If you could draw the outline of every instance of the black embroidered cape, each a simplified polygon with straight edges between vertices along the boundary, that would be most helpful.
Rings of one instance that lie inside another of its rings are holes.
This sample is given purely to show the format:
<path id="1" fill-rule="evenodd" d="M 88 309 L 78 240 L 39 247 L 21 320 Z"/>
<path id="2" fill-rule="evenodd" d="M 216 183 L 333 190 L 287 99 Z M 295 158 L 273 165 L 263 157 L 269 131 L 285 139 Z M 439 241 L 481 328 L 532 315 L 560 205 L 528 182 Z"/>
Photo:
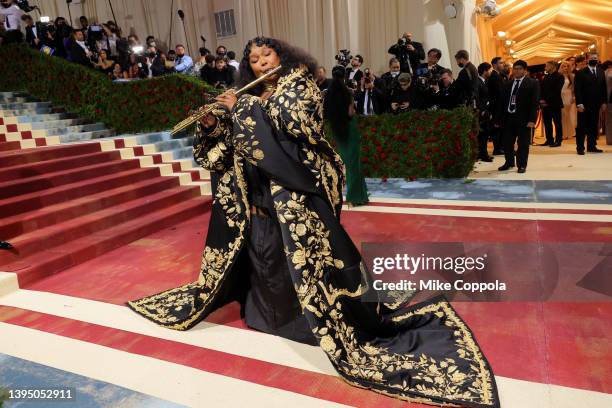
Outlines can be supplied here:
<path id="1" fill-rule="evenodd" d="M 472 333 L 446 300 L 439 298 L 407 307 L 401 301 L 394 304 L 361 301 L 364 294 L 373 289 L 358 251 L 339 222 L 342 201 L 343 163 L 323 137 L 322 100 L 317 85 L 305 69 L 295 69 L 280 79 L 273 95 L 267 101 L 250 95 L 240 97 L 231 114 L 220 109 L 214 113 L 219 119 L 214 130 L 208 133 L 199 133 L 194 144 L 194 156 L 201 166 L 219 175 L 199 277 L 197 281 L 128 303 L 130 308 L 161 326 L 177 330 L 188 330 L 231 299 L 231 281 L 236 275 L 233 267 L 244 242 L 250 216 L 244 173 L 245 162 L 255 165 L 269 176 L 271 193 L 296 294 L 314 335 L 341 377 L 350 384 L 401 399 L 440 405 L 475 407 L 500 407 L 494 376 Z"/>

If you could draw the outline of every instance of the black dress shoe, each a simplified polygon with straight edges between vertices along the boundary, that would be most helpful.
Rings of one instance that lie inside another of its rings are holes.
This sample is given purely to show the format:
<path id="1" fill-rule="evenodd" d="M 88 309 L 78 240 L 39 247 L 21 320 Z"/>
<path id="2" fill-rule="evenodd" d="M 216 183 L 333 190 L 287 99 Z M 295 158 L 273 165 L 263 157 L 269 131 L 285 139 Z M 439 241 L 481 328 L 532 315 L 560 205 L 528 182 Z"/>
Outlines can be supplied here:
<path id="1" fill-rule="evenodd" d="M 585 155 L 585 152 L 583 151 L 577 151 L 577 154 L 580 155 Z"/>
<path id="2" fill-rule="evenodd" d="M 550 146 L 554 144 L 554 143 L 545 142 L 545 143 L 538 145 L 539 146 Z"/>
<path id="3" fill-rule="evenodd" d="M 519 167 L 517 171 L 517 173 L 524 173 L 526 172 L 526 168 L 522 167 Z"/>
<path id="4" fill-rule="evenodd" d="M 493 153 L 494 156 L 500 155 L 504 155 L 504 151 L 502 150 L 495 150 Z"/>
<path id="5" fill-rule="evenodd" d="M 555 143 L 553 144 L 552 144 L 548 147 L 560 147 L 561 145 L 561 143 Z"/>
<path id="6" fill-rule="evenodd" d="M 512 165 L 511 165 L 507 163 L 506 163 L 497 169 L 500 171 L 504 171 L 514 167 L 516 166 Z"/>
<path id="7" fill-rule="evenodd" d="M 592 153 L 602 153 L 603 151 L 603 150 L 596 148 L 592 149 L 587 149 L 587 152 Z"/>
<path id="8" fill-rule="evenodd" d="M 479 160 L 485 162 L 493 162 L 493 158 L 488 156 L 484 157 L 479 157 L 478 161 Z"/>

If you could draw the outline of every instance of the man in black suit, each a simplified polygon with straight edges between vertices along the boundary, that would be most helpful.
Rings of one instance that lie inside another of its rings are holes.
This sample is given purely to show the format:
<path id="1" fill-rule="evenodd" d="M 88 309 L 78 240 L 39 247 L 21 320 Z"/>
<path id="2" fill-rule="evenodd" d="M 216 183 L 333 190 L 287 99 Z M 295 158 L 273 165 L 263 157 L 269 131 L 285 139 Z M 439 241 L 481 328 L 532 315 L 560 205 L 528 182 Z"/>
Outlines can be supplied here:
<path id="1" fill-rule="evenodd" d="M 380 114 L 385 112 L 386 108 L 385 103 L 386 99 L 382 90 L 374 86 L 375 81 L 371 78 L 365 78 L 363 87 L 355 93 L 355 100 L 357 113 L 364 115 Z"/>
<path id="2" fill-rule="evenodd" d="M 488 89 L 486 85 L 486 80 L 489 78 L 491 70 L 491 64 L 484 62 L 477 67 L 479 79 L 478 84 L 477 105 L 479 116 L 479 124 L 480 126 L 478 138 L 478 151 L 479 149 L 478 159 L 485 162 L 492 162 L 493 158 L 488 155 L 488 151 L 487 149 L 490 126 L 491 113 L 489 105 Z"/>
<path id="3" fill-rule="evenodd" d="M 441 58 L 442 54 L 440 50 L 436 48 L 433 48 L 428 51 L 427 56 L 427 62 L 420 64 L 416 71 L 416 76 L 426 76 L 431 77 L 435 79 L 439 79 L 441 73 L 445 68 L 439 65 L 438 63 Z"/>
<path id="4" fill-rule="evenodd" d="M 598 61 L 598 54 L 593 52 L 589 54 L 588 66 L 577 72 L 574 82 L 574 86 L 578 116 L 576 136 L 577 152 L 580 155 L 584 155 L 585 148 L 584 145 L 585 134 L 587 138 L 587 151 L 593 153 L 600 153 L 603 151 L 596 147 L 596 143 L 599 130 L 599 112 L 604 110 L 606 106 L 607 92 L 605 79 L 603 70 L 597 67 Z"/>
<path id="5" fill-rule="evenodd" d="M 556 147 L 561 146 L 563 133 L 562 128 L 562 118 L 561 113 L 563 106 L 563 102 L 561 96 L 561 90 L 564 84 L 565 77 L 557 71 L 557 63 L 553 61 L 547 61 L 545 69 L 546 74 L 541 83 L 541 93 L 539 102 L 542 109 L 542 116 L 546 137 L 546 141 L 542 146 Z M 556 133 L 556 138 L 553 138 L 553 121 Z"/>
<path id="6" fill-rule="evenodd" d="M 72 62 L 86 66 L 92 67 L 93 66 L 92 62 L 90 58 L 93 55 L 85 43 L 84 34 L 81 30 L 74 30 L 70 46 L 70 54 Z"/>
<path id="7" fill-rule="evenodd" d="M 36 27 L 32 18 L 29 14 L 25 14 L 20 17 L 22 21 L 25 25 L 25 34 L 26 32 L 25 40 L 27 44 L 34 48 L 39 49 L 41 45 L 41 41 L 38 36 L 37 27 Z"/>
<path id="8" fill-rule="evenodd" d="M 494 114 L 497 112 L 502 95 L 504 80 L 505 63 L 501 57 L 494 57 L 491 62 L 492 69 L 489 77 L 486 82 L 487 88 L 487 92 L 489 103 L 489 111 Z M 500 128 L 491 124 L 490 129 L 490 134 L 493 144 L 493 155 L 499 155 L 503 154 L 503 145 L 501 141 L 501 135 Z"/>
<path id="9" fill-rule="evenodd" d="M 453 85 L 455 88 L 458 103 L 468 106 L 476 107 L 476 100 L 478 92 L 479 81 L 477 68 L 469 61 L 469 53 L 465 50 L 460 50 L 454 55 L 458 66 L 462 68 L 458 75 L 456 80 Z"/>
<path id="10" fill-rule="evenodd" d="M 406 72 L 415 75 L 420 63 L 425 57 L 424 49 L 422 44 L 418 42 L 412 41 L 412 33 L 406 32 L 399 38 L 397 43 L 393 45 L 388 49 L 388 53 L 396 56 L 400 62 L 401 72 Z"/>
<path id="11" fill-rule="evenodd" d="M 363 63 L 363 58 L 361 55 L 357 55 L 351 59 L 351 66 L 346 68 L 346 83 L 350 88 L 355 89 L 359 89 L 361 85 L 361 80 L 363 77 L 363 72 L 360 68 Z"/>
<path id="12" fill-rule="evenodd" d="M 496 117 L 496 122 L 501 125 L 502 139 L 504 143 L 505 159 L 505 164 L 499 168 L 500 172 L 515 167 L 515 155 L 514 148 L 515 142 L 518 137 L 518 148 L 516 160 L 518 167 L 518 173 L 525 173 L 527 165 L 532 130 L 536 125 L 539 96 L 539 88 L 537 80 L 529 78 L 527 74 L 527 62 L 518 59 L 513 65 L 513 74 L 514 80 L 509 81 L 505 84 Z"/>

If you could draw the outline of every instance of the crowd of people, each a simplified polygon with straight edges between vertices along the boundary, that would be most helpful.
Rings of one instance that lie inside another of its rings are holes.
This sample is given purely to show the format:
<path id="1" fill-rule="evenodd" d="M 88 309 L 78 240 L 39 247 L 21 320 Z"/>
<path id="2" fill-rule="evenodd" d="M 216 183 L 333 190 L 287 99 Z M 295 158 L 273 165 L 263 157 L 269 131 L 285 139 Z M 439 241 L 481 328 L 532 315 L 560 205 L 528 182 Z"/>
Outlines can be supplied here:
<path id="1" fill-rule="evenodd" d="M 489 162 L 493 160 L 487 149 L 488 141 L 493 141 L 493 155 L 505 155 L 507 161 L 499 170 L 505 170 L 517 166 L 520 173 L 526 171 L 529 148 L 540 111 L 546 138 L 545 146 L 557 147 L 570 137 L 576 137 L 577 154 L 602 152 L 596 146 L 601 114 L 609 100 L 612 83 L 612 61 L 600 62 L 596 53 L 569 58 L 561 62 L 548 61 L 544 72 L 529 72 L 526 61 L 518 60 L 512 64 L 498 56 L 475 67 L 467 50 L 460 50 L 453 56 L 460 70 L 457 74 L 439 64 L 443 52 L 434 47 L 425 52 L 422 43 L 412 40 L 412 33 L 406 32 L 389 49 L 388 71 L 377 77 L 365 64 L 362 55 L 351 56 L 349 50 L 341 50 L 335 59 L 344 72 L 344 83 L 350 91 L 353 108 L 359 115 L 397 114 L 417 109 L 452 109 L 459 106 L 469 106 L 479 113 L 480 125 L 478 160 Z M 9 0 L 2 0 L 4 19 L 2 41 L 6 43 L 24 41 L 39 50 L 103 72 L 114 80 L 129 80 L 155 77 L 171 73 L 179 73 L 199 77 L 215 88 L 228 89 L 238 82 L 240 64 L 234 52 L 221 45 L 213 53 L 205 47 L 200 48 L 198 57 L 194 60 L 181 43 L 167 52 L 161 51 L 154 36 L 148 36 L 143 45 L 136 35 L 123 36 L 121 28 L 113 21 L 91 25 L 85 15 L 79 18 L 80 27 L 71 27 L 63 16 L 45 24 L 37 23 Z M 323 95 L 333 82 L 323 67 L 319 67 L 315 80 Z M 612 140 L 612 123 L 607 128 L 608 138 Z"/>
<path id="2" fill-rule="evenodd" d="M 612 96 L 612 61 L 600 62 L 596 52 L 569 58 L 560 62 L 548 61 L 543 72 L 529 71 L 526 61 L 516 60 L 512 64 L 498 56 L 475 67 L 466 50 L 460 50 L 453 56 L 460 70 L 455 77 L 451 70 L 439 65 L 442 54 L 439 49 L 432 48 L 425 54 L 422 44 L 412 40 L 411 33 L 405 33 L 387 51 L 395 56 L 389 60 L 389 70 L 377 78 L 365 65 L 361 55 L 350 56 L 349 50 L 343 50 L 336 57 L 344 71 L 344 83 L 350 91 L 356 114 L 373 115 L 387 113 L 396 114 L 417 109 L 452 109 L 459 106 L 469 106 L 479 114 L 478 160 L 492 162 L 493 158 L 488 151 L 488 142 L 493 141 L 493 155 L 505 155 L 505 163 L 498 170 L 503 171 L 517 166 L 520 174 L 526 172 L 529 150 L 540 115 L 547 141 L 542 146 L 559 147 L 564 140 L 575 137 L 577 154 L 603 152 L 597 146 L 598 135 L 603 129 L 607 136 L 607 144 L 612 144 L 612 121 L 602 119 Z M 328 79 L 324 68 L 320 66 L 316 80 L 320 90 L 325 94 L 333 82 Z"/>
<path id="3" fill-rule="evenodd" d="M 64 17 L 58 17 L 52 22 L 35 22 L 31 15 L 27 14 L 11 0 L 2 0 L 0 32 L 0 43 L 5 44 L 25 42 L 32 47 L 49 55 L 63 58 L 69 61 L 101 71 L 113 80 L 130 80 L 156 77 L 172 73 L 178 73 L 198 76 L 216 88 L 227 88 L 233 85 L 237 77 L 238 65 L 233 51 L 229 51 L 223 46 L 218 46 L 214 55 L 205 46 L 199 49 L 200 56 L 195 62 L 186 52 L 185 48 L 181 43 L 166 52 L 161 50 L 155 37 L 149 34 L 143 44 L 137 35 L 123 35 L 121 28 L 112 20 L 99 24 L 91 24 L 87 17 L 81 15 L 78 27 L 72 27 Z"/>

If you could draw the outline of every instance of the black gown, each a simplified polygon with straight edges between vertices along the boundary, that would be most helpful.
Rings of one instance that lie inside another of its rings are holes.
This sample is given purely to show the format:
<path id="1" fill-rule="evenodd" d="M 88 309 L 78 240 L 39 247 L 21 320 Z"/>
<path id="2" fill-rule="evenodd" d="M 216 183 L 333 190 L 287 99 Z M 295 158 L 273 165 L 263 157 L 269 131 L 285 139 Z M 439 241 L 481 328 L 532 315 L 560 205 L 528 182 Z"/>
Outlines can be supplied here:
<path id="1" fill-rule="evenodd" d="M 316 83 L 304 67 L 282 75 L 274 93 L 267 101 L 251 95 L 241 95 L 230 115 L 221 108 L 214 112 L 218 119 L 214 131 L 199 134 L 194 143 L 194 157 L 203 167 L 217 174 L 209 228 L 198 280 L 151 296 L 128 302 L 130 308 L 161 326 L 177 330 L 188 330 L 218 308 L 235 299 L 243 302 L 248 325 L 294 339 L 302 314 L 293 319 L 295 308 L 290 299 L 295 295 L 311 333 L 342 379 L 353 385 L 405 400 L 440 405 L 475 407 L 500 407 L 494 375 L 471 331 L 443 297 L 407 306 L 407 298 L 400 293 L 394 302 L 379 301 L 359 252 L 340 223 L 344 164 L 323 136 L 322 99 Z M 245 260 L 270 259 L 273 263 L 281 247 L 287 271 L 271 271 L 265 267 L 258 270 L 268 271 L 260 277 L 252 267 L 244 267 Z M 273 294 L 265 292 L 281 273 L 290 275 L 291 284 L 281 283 L 273 290 L 294 292 L 285 296 L 288 307 L 264 305 Z M 267 222 L 250 213 L 254 198 L 254 182 L 272 198 L 259 204 L 268 210 L 271 219 Z M 286 323 L 295 325 L 281 332 Z M 251 167 L 257 168 L 258 174 L 253 176 Z M 263 174 L 265 178 L 256 182 L 256 177 Z M 261 245 L 262 240 L 277 242 Z"/>

